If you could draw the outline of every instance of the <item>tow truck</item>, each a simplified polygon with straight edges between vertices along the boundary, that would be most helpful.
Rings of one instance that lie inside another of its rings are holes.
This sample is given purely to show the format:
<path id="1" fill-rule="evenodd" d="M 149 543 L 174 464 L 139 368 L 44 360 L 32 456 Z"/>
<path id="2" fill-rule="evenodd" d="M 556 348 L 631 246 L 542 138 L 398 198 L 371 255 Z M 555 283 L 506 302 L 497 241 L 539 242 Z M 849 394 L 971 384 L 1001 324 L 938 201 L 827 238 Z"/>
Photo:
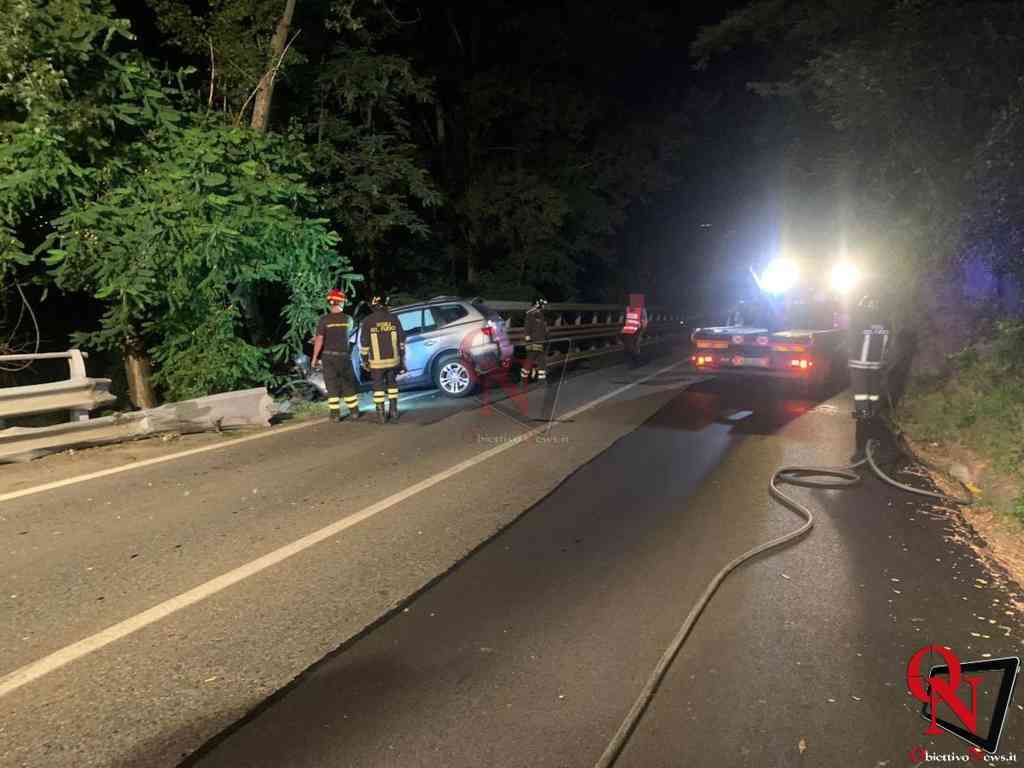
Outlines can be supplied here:
<path id="1" fill-rule="evenodd" d="M 847 324 L 841 296 L 856 283 L 855 271 L 845 263 L 835 266 L 830 290 L 800 284 L 798 266 L 791 262 L 770 264 L 760 276 L 750 268 L 760 293 L 754 300 L 740 303 L 729 315 L 726 325 L 696 328 L 691 335 L 694 351 L 691 360 L 697 370 L 751 380 L 780 380 L 793 386 L 804 396 L 820 398 L 830 384 L 836 383 L 847 372 Z"/>

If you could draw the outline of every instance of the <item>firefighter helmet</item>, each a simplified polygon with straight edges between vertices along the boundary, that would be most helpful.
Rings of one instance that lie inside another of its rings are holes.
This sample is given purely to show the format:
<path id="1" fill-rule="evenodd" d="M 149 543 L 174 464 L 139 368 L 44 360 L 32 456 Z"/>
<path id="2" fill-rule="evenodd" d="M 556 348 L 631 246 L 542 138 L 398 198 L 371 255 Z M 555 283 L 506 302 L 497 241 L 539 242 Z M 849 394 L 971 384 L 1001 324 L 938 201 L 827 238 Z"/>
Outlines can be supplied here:
<path id="1" fill-rule="evenodd" d="M 345 301 L 345 296 L 340 290 L 335 288 L 330 290 L 327 295 L 326 299 L 328 303 L 339 303 L 343 304 Z"/>

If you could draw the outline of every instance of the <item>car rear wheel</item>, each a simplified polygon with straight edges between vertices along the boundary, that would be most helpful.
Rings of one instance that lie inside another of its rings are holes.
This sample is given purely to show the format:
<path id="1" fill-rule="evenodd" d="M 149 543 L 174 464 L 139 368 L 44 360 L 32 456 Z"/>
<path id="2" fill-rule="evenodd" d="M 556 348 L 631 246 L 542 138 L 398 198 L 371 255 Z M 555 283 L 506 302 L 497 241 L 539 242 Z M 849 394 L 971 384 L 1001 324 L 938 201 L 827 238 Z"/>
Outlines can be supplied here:
<path id="1" fill-rule="evenodd" d="M 456 398 L 466 397 L 473 392 L 475 383 L 473 375 L 469 369 L 456 353 L 449 353 L 442 356 L 435 365 L 433 379 L 435 386 L 446 396 Z"/>

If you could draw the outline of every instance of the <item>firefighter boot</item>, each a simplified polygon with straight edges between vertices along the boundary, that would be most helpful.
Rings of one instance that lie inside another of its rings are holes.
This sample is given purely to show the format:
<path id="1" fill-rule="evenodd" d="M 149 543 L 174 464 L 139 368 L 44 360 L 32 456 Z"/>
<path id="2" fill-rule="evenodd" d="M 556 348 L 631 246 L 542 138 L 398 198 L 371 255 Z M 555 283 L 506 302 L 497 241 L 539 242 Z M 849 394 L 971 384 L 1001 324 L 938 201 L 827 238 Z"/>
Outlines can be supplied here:
<path id="1" fill-rule="evenodd" d="M 349 411 L 351 420 L 358 420 L 362 418 L 362 413 L 357 406 L 353 407 L 350 407 Z"/>
<path id="2" fill-rule="evenodd" d="M 395 397 L 389 400 L 389 407 L 388 416 L 389 420 L 396 422 L 398 421 L 400 416 L 399 414 L 398 401 Z"/>
<path id="3" fill-rule="evenodd" d="M 385 408 L 384 403 L 376 403 L 376 409 L 378 420 L 380 424 L 385 424 L 386 422 Z"/>

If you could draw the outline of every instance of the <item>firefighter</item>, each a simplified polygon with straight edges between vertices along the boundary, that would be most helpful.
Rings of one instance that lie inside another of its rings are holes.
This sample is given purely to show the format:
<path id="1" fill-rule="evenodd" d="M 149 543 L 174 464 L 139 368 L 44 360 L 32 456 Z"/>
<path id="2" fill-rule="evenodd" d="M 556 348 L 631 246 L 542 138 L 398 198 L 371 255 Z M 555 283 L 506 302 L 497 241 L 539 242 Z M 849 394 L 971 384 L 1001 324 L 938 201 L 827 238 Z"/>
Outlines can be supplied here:
<path id="1" fill-rule="evenodd" d="M 357 419 L 361 416 L 358 403 L 358 396 L 350 352 L 349 339 L 353 324 L 352 318 L 344 312 L 345 296 L 339 289 L 332 289 L 327 296 L 329 312 L 320 318 L 316 333 L 311 364 L 316 369 L 322 355 L 324 380 L 328 394 L 328 404 L 331 421 L 340 422 L 347 416 Z M 342 416 L 340 395 L 344 397 L 348 412 L 346 416 Z"/>
<path id="2" fill-rule="evenodd" d="M 544 315 L 544 308 L 548 302 L 542 297 L 538 297 L 531 308 L 527 311 L 525 319 L 525 332 L 524 339 L 526 343 L 526 381 L 533 381 L 546 382 L 547 377 L 546 350 L 547 325 Z"/>
<path id="3" fill-rule="evenodd" d="M 360 335 L 360 351 L 363 367 L 371 372 L 373 385 L 373 398 L 379 422 L 384 425 L 388 420 L 399 421 L 397 374 L 404 372 L 405 335 L 398 318 L 388 310 L 386 299 L 375 295 L 371 302 L 372 313 L 362 321 Z M 385 400 L 390 407 L 385 415 Z"/>
<path id="4" fill-rule="evenodd" d="M 868 294 L 862 298 L 852 314 L 850 325 L 850 357 L 849 364 L 854 402 L 853 416 L 857 420 L 855 461 L 863 458 L 867 440 L 876 435 L 880 429 L 881 401 L 889 341 L 889 328 L 883 314 L 880 300 L 876 296 Z"/>
<path id="5" fill-rule="evenodd" d="M 622 341 L 630 367 L 635 368 L 640 365 L 640 356 L 639 352 L 643 334 L 647 327 L 648 321 L 642 294 L 630 294 L 630 303 L 626 310 L 624 323 L 621 333 Z"/>

